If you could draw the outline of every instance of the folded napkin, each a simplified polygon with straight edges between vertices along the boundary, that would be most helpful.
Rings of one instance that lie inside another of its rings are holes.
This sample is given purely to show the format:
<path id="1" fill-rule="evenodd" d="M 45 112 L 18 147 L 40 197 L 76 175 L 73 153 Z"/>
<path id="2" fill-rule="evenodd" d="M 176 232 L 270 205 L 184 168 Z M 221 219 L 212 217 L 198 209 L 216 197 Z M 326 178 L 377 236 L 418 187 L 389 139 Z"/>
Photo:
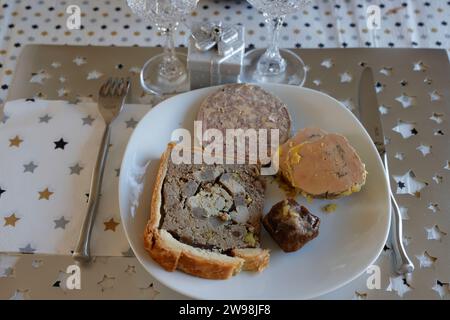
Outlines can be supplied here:
<path id="1" fill-rule="evenodd" d="M 70 254 L 75 247 L 86 211 L 91 176 L 105 125 L 97 109 L 96 103 L 85 101 L 75 104 L 70 104 L 64 101 L 50 101 L 34 99 L 10 101 L 5 104 L 3 122 L 0 118 L 0 252 L 40 253 L 51 254 Z M 94 256 L 113 256 L 130 255 L 131 251 L 121 225 L 118 201 L 118 180 L 121 161 L 125 147 L 134 127 L 150 107 L 145 105 L 126 105 L 121 113 L 112 125 L 111 142 L 103 179 L 102 193 L 92 234 L 91 251 Z"/>

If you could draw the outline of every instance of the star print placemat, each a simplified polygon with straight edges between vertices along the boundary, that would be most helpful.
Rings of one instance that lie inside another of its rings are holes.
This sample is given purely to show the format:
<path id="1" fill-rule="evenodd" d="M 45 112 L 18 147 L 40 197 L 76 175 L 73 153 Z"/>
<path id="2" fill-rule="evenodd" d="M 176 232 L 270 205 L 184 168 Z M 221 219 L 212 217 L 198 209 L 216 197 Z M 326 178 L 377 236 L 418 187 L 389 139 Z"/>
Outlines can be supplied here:
<path id="1" fill-rule="evenodd" d="M 77 104 L 70 104 L 65 101 L 54 101 L 31 99 L 22 99 L 6 103 L 4 110 L 4 117 L 0 124 L 0 252 L 60 254 L 70 254 L 75 247 L 86 211 L 91 176 L 103 130 L 105 126 L 94 102 L 81 102 Z M 110 256 L 130 255 L 131 251 L 122 228 L 118 205 L 117 185 L 122 156 L 130 134 L 140 118 L 148 111 L 149 106 L 139 105 L 126 105 L 123 111 L 112 125 L 111 143 L 103 179 L 102 194 L 92 235 L 91 251 L 93 255 Z"/>

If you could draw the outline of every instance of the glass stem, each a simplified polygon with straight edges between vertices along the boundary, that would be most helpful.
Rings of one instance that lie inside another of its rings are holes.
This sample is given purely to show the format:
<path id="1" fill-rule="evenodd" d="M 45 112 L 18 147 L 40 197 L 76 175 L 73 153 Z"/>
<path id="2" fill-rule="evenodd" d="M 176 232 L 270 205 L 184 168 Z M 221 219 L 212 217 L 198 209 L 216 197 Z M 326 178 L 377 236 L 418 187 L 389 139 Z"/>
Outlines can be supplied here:
<path id="1" fill-rule="evenodd" d="M 164 33 L 165 37 L 164 56 L 164 60 L 169 61 L 176 59 L 175 51 L 174 38 L 174 32 L 173 28 L 169 27 L 166 28 L 161 31 Z"/>
<path id="2" fill-rule="evenodd" d="M 270 44 L 268 48 L 258 61 L 257 72 L 265 76 L 272 76 L 281 74 L 285 72 L 286 66 L 286 61 L 282 57 L 280 53 L 278 45 L 280 29 L 284 20 L 284 16 L 275 17 L 269 16 L 266 21 L 270 26 Z"/>
<path id="3" fill-rule="evenodd" d="M 165 43 L 162 61 L 159 67 L 159 75 L 169 81 L 174 81 L 186 74 L 185 68 L 182 62 L 178 58 L 175 51 L 174 38 L 174 33 L 175 27 L 171 26 L 171 27 L 160 28 L 160 30 L 165 36 Z"/>
<path id="4" fill-rule="evenodd" d="M 278 45 L 280 30 L 281 27 L 283 22 L 283 17 L 278 17 L 276 18 L 270 18 L 268 19 L 268 23 L 270 23 L 270 32 L 271 38 L 270 45 L 266 52 L 266 54 L 270 55 L 271 56 L 279 55 L 279 50 Z"/>

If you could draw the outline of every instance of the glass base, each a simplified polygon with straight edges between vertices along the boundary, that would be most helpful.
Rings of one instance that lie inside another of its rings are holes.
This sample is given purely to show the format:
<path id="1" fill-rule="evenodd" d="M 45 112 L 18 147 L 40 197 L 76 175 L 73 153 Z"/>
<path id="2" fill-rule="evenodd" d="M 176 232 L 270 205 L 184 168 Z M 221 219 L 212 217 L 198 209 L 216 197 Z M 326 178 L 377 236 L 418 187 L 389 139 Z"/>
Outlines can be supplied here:
<path id="1" fill-rule="evenodd" d="M 182 72 L 179 72 L 179 76 L 173 76 L 178 72 L 173 72 L 172 76 L 168 78 L 161 76 L 159 72 L 163 66 L 163 59 L 164 55 L 160 54 L 153 57 L 146 62 L 143 67 L 140 74 L 140 83 L 144 90 L 148 93 L 160 95 L 173 94 L 189 91 L 189 78 L 187 70 L 187 55 L 180 53 L 175 53 L 181 64 Z"/>
<path id="2" fill-rule="evenodd" d="M 305 64 L 299 56 L 291 51 L 284 49 L 280 49 L 281 56 L 285 59 L 286 63 L 285 71 L 274 75 L 263 74 L 257 71 L 258 62 L 262 55 L 265 53 L 266 49 L 254 49 L 245 54 L 244 61 L 240 78 L 240 82 L 247 83 L 279 83 L 302 86 L 306 79 L 307 70 Z"/>

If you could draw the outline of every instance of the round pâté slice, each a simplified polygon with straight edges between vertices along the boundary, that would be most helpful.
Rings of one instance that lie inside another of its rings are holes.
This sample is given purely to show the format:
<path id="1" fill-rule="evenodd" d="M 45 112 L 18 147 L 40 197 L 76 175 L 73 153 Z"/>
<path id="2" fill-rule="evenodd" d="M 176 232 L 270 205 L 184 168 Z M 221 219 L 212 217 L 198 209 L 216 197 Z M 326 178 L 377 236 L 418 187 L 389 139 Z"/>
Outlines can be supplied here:
<path id="1" fill-rule="evenodd" d="M 222 87 L 217 91 L 209 96 L 202 102 L 197 115 L 197 120 L 202 122 L 203 133 L 209 129 L 219 129 L 223 134 L 225 146 L 226 129 L 267 129 L 267 146 L 269 151 L 271 146 L 270 137 L 270 129 L 279 129 L 279 143 L 281 144 L 289 139 L 291 127 L 291 119 L 287 107 L 279 98 L 264 90 L 259 86 L 248 84 L 230 84 Z"/>
<path id="2" fill-rule="evenodd" d="M 300 191 L 306 196 L 321 198 L 334 198 L 349 195 L 360 190 L 365 183 L 367 173 L 364 165 L 356 151 L 350 144 L 346 137 L 333 133 L 324 134 L 321 131 L 322 136 L 318 135 L 313 138 L 304 140 L 298 139 L 303 142 L 292 144 L 287 151 L 287 155 L 283 156 L 283 167 L 280 166 L 282 175 L 292 186 Z M 300 131 L 297 135 L 304 135 L 304 131 Z"/>

